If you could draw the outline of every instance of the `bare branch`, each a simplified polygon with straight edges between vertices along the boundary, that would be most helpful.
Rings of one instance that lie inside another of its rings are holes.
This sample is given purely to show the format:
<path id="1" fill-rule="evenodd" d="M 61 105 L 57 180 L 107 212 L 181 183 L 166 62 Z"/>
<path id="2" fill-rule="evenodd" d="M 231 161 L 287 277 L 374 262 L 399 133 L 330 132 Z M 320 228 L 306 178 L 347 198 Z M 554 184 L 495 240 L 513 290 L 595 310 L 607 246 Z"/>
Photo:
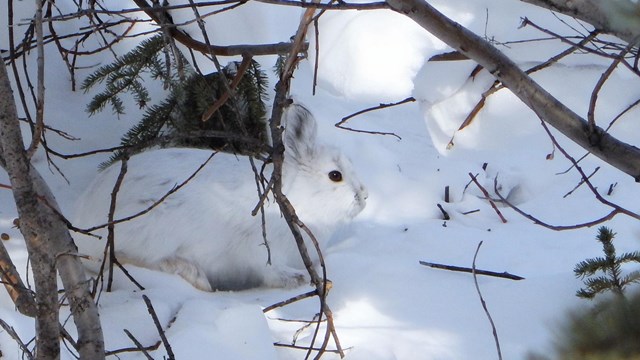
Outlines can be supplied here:
<path id="1" fill-rule="evenodd" d="M 559 144 L 544 122 L 540 121 L 543 127 L 554 144 L 554 145 L 572 164 L 575 169 L 580 173 L 583 183 L 587 185 L 598 201 L 612 208 L 609 213 L 597 219 L 586 222 L 573 225 L 551 225 L 538 219 L 534 216 L 525 212 L 510 202 L 498 191 L 497 176 L 494 180 L 494 190 L 496 194 L 501 200 L 505 204 L 521 215 L 539 225 L 556 231 L 571 230 L 584 227 L 589 227 L 594 226 L 611 219 L 617 215 L 624 214 L 640 221 L 640 215 L 619 206 L 603 198 L 591 183 L 589 178 L 579 165 L 577 161 L 566 152 Z"/>
<path id="2" fill-rule="evenodd" d="M 16 333 L 15 329 L 5 322 L 4 320 L 0 319 L 0 326 L 10 337 L 14 339 L 18 345 L 23 354 L 27 359 L 32 360 L 34 359 L 34 356 L 27 346 L 20 338 L 18 334 Z"/>
<path id="3" fill-rule="evenodd" d="M 610 65 L 604 73 L 602 73 L 592 92 L 589 104 L 589 107 L 587 117 L 588 124 L 591 132 L 595 132 L 596 124 L 595 115 L 595 111 L 598 95 L 607 80 L 611 75 L 618 65 L 624 58 L 625 55 L 630 51 L 633 46 L 629 45 L 624 49 L 622 50 L 618 56 Z"/>
<path id="4" fill-rule="evenodd" d="M 186 33 L 175 27 L 169 26 L 168 31 L 174 39 L 186 46 L 196 51 L 206 54 L 212 53 L 223 56 L 231 56 L 249 54 L 254 56 L 287 53 L 293 46 L 289 43 L 264 44 L 260 45 L 247 45 L 225 46 L 208 45 L 191 37 Z M 159 12 L 167 12 L 162 7 L 156 8 L 149 5 L 146 0 L 135 0 L 133 1 L 152 19 L 157 23 L 162 24 Z"/>
<path id="5" fill-rule="evenodd" d="M 478 182 L 476 177 L 472 173 L 468 173 L 474 184 L 481 190 L 485 197 L 489 202 L 494 210 L 497 214 L 503 223 L 507 223 L 507 221 L 495 204 L 495 202 L 491 199 L 490 195 L 486 189 Z"/>
<path id="6" fill-rule="evenodd" d="M 416 101 L 416 99 L 412 97 L 409 97 L 405 99 L 394 103 L 381 103 L 377 106 L 376 106 L 361 110 L 357 112 L 342 118 L 341 121 L 335 124 L 336 127 L 347 130 L 357 132 L 380 135 L 391 135 L 395 137 L 399 140 L 401 140 L 401 137 L 394 133 L 386 132 L 380 132 L 364 130 L 359 130 L 343 126 L 346 122 L 352 118 L 363 114 L 372 111 L 400 105 Z"/>
<path id="7" fill-rule="evenodd" d="M 0 241 L 0 277 L 11 298 L 19 312 L 26 316 L 33 317 L 37 316 L 37 308 L 32 291 L 25 286 L 21 279 L 19 274 L 12 261 L 3 243 Z"/>
<path id="8" fill-rule="evenodd" d="M 169 343 L 167 339 L 161 324 L 160 323 L 156 313 L 150 300 L 145 294 L 142 297 L 147 307 L 148 311 L 151 316 L 165 348 L 167 352 L 168 359 L 172 360 L 176 358 Z"/>
<path id="9" fill-rule="evenodd" d="M 129 337 L 136 346 L 137 350 L 143 353 L 148 360 L 155 360 L 150 355 L 148 352 L 148 349 L 143 346 L 128 329 L 124 329 L 125 334 Z M 115 354 L 117 353 L 112 353 Z"/>
<path id="10" fill-rule="evenodd" d="M 388 4 L 396 11 L 409 17 L 428 31 L 452 47 L 480 64 L 505 85 L 542 119 L 550 124 L 573 141 L 611 165 L 640 181 L 640 149 L 616 139 L 599 128 L 589 129 L 587 121 L 561 103 L 527 75 L 510 59 L 482 38 L 448 18 L 424 1 L 418 0 L 387 0 Z"/>

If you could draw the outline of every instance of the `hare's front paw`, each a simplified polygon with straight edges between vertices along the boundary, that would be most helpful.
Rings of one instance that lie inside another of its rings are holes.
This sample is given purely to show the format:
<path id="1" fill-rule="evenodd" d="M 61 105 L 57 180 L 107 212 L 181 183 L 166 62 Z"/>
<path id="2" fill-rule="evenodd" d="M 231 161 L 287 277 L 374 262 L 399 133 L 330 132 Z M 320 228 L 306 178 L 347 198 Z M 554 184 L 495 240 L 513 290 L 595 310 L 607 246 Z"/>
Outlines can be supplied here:
<path id="1" fill-rule="evenodd" d="M 210 283 L 204 271 L 196 265 L 180 257 L 164 258 L 159 265 L 159 269 L 164 272 L 178 275 L 180 276 L 199 290 L 208 291 L 213 291 Z"/>
<path id="2" fill-rule="evenodd" d="M 302 272 L 288 267 L 277 267 L 273 266 L 264 274 L 264 284 L 266 287 L 281 288 L 294 288 L 309 283 L 309 278 L 306 272 Z"/>

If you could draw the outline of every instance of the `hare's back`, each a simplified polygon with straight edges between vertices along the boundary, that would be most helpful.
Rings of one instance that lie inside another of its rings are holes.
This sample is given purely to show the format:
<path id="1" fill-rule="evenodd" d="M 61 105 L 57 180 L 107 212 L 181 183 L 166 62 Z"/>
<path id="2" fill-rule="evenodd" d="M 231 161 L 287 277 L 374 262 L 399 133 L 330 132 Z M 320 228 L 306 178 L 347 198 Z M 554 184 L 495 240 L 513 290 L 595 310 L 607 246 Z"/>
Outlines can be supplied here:
<path id="1" fill-rule="evenodd" d="M 168 196 L 161 207 L 166 211 L 172 208 L 184 206 L 182 210 L 197 213 L 206 205 L 208 212 L 216 212 L 220 205 L 232 201 L 239 205 L 256 201 L 256 187 L 252 170 L 247 158 L 224 153 L 216 153 L 202 169 L 198 170 L 214 152 L 207 150 L 183 148 L 171 148 L 148 151 L 138 154 L 129 159 L 122 183 L 117 193 L 116 208 L 119 216 L 129 216 L 152 206 L 179 185 L 181 188 Z M 99 174 L 78 201 L 76 217 L 81 226 L 91 226 L 106 220 L 114 187 L 121 172 L 121 164 L 117 162 Z"/>

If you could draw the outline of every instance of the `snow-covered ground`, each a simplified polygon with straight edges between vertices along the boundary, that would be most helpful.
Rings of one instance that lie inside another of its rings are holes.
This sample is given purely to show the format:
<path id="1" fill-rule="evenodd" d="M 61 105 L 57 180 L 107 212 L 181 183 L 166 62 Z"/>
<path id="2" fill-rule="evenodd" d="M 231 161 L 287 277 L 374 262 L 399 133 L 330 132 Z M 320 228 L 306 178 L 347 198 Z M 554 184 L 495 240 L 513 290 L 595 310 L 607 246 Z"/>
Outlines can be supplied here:
<path id="1" fill-rule="evenodd" d="M 334 283 L 328 301 L 334 313 L 338 334 L 348 359 L 497 359 L 493 335 L 470 274 L 433 269 L 418 264 L 423 261 L 470 267 L 479 242 L 483 242 L 475 260 L 478 268 L 521 275 L 527 279 L 520 281 L 478 276 L 478 284 L 492 317 L 505 359 L 525 359 L 529 353 L 551 354 L 552 342 L 567 310 L 591 305 L 573 295 L 582 285 L 572 272 L 576 262 L 602 254 L 594 228 L 557 232 L 540 227 L 506 207 L 499 207 L 507 222 L 503 223 L 468 176 L 472 172 L 487 189 L 492 189 L 495 177 L 512 202 L 551 225 L 570 225 L 592 220 L 609 212 L 584 185 L 565 197 L 581 180 L 575 171 L 564 172 L 572 165 L 555 149 L 536 116 L 505 89 L 489 97 L 473 123 L 461 132 L 456 130 L 493 80 L 485 71 L 470 79 L 473 62 L 426 62 L 431 56 L 449 49 L 408 19 L 383 10 L 367 12 L 329 12 L 321 17 L 319 83 L 316 95 L 312 96 L 313 51 L 296 73 L 291 94 L 312 111 L 318 120 L 320 137 L 339 146 L 352 160 L 369 193 L 368 205 L 351 225 L 337 233 L 325 254 L 328 276 Z M 141 295 L 150 297 L 177 359 L 300 359 L 304 351 L 271 346 L 273 342 L 290 343 L 303 323 L 282 320 L 311 319 L 318 310 L 317 299 L 309 299 L 263 314 L 262 308 L 307 291 L 310 287 L 207 293 L 196 290 L 179 277 L 132 267 L 133 276 L 147 288 L 140 292 L 118 272 L 113 293 L 103 293 L 99 302 L 108 351 L 134 346 L 122 330 L 127 329 L 144 345 L 153 345 L 160 339 Z M 566 35 L 575 35 L 575 30 L 586 32 L 577 22 L 516 1 L 482 0 L 452 2 L 437 0 L 432 4 L 476 33 L 486 36 L 526 69 L 567 48 L 560 41 L 514 42 L 547 37 L 531 27 L 519 28 L 522 17 Z M 107 111 L 90 117 L 83 110 L 91 95 L 70 89 L 69 76 L 51 44 L 47 53 L 47 123 L 82 140 L 70 141 L 49 133 L 49 146 L 65 154 L 113 146 L 141 114 L 131 102 L 126 115 L 116 118 Z M 295 33 L 300 10 L 252 3 L 209 22 L 216 43 L 283 41 Z M 591 55 L 575 54 L 532 76 L 582 117 L 586 115 L 592 89 L 609 62 Z M 56 161 L 69 183 L 47 164 L 42 153 L 34 159 L 52 187 L 65 213 L 72 214 L 74 201 L 96 173 L 96 167 L 106 156 Z M 598 97 L 596 120 L 605 127 L 618 113 L 640 97 L 638 78 L 621 68 L 614 73 Z M 616 184 L 607 199 L 638 212 L 638 185 L 629 177 L 591 156 L 580 162 L 587 175 L 600 168 L 590 181 L 603 193 Z M 16 215 L 10 192 L 0 192 L 0 231 L 12 236 L 5 244 L 21 272 L 26 275 L 26 251 L 19 231 L 11 226 Z M 640 223 L 620 215 L 605 224 L 617 233 L 616 247 L 620 252 L 640 249 Z M 418 101 L 369 113 L 350 120 L 349 127 L 394 133 L 401 137 L 363 134 L 337 129 L 333 125 L 346 115 L 382 102 L 398 101 L 413 95 Z M 17 313 L 6 293 L 0 291 L 0 318 L 13 327 L 25 343 L 34 336 L 33 320 Z M 611 132 L 626 142 L 640 144 L 640 125 L 633 121 L 639 111 L 633 110 L 613 125 Z M 21 359 L 20 349 L 5 331 L 0 331 L 0 349 L 6 359 Z M 584 151 L 554 132 L 561 145 L 578 159 Z M 6 8 L 0 9 L 0 47 L 6 48 Z M 106 54 L 80 60 L 88 66 L 113 60 Z M 299 345 L 309 344 L 313 328 L 301 332 L 296 340 Z M 17 18 L 30 17 L 29 4 L 18 3 Z M 267 70 L 274 64 L 273 56 L 259 59 Z M 157 360 L 167 355 L 164 347 L 150 353 Z M 122 353 L 118 358 L 141 359 L 141 353 Z M 136 45 L 136 40 L 117 45 L 119 52 Z M 452 218 L 444 221 L 438 203 Z M 450 203 L 444 201 L 445 187 L 450 188 Z M 74 326 L 70 320 L 65 327 L 73 334 Z M 92 69 L 78 71 L 80 79 Z M 162 98 L 159 84 L 154 99 Z M 133 6 L 127 1 L 118 1 L 124 7 Z M 453 136 L 454 147 L 446 148 Z"/>

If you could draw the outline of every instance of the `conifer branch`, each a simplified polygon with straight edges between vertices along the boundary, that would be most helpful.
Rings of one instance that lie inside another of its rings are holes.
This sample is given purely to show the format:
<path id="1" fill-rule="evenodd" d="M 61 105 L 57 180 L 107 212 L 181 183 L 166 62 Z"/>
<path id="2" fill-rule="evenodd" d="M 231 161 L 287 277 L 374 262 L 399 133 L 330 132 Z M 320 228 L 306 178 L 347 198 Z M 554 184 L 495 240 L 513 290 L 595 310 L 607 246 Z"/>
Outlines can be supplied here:
<path id="1" fill-rule="evenodd" d="M 615 235 L 608 227 L 603 226 L 598 229 L 598 234 L 596 238 L 603 246 L 604 257 L 597 257 L 584 260 L 577 264 L 574 269 L 575 276 L 584 280 L 585 288 L 579 289 L 576 294 L 578 297 L 590 299 L 603 292 L 610 291 L 620 296 L 623 296 L 625 287 L 631 283 L 637 282 L 640 278 L 640 272 L 636 271 L 630 273 L 626 275 L 622 274 L 621 264 L 631 262 L 636 262 L 640 263 L 640 253 L 636 252 L 628 253 L 624 253 L 621 257 L 616 256 L 616 252 L 613 242 Z M 594 276 L 599 271 L 602 275 Z"/>

